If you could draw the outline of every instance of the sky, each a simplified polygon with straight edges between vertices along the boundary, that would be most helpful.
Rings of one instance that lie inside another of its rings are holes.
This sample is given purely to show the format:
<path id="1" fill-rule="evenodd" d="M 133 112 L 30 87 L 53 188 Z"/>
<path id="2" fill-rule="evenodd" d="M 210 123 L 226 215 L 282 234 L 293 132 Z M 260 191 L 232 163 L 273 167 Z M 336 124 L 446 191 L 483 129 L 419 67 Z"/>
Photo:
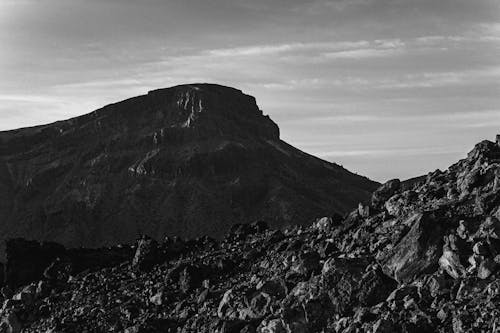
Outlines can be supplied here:
<path id="1" fill-rule="evenodd" d="M 232 86 L 256 97 L 259 107 L 279 125 L 282 139 L 311 154 L 342 165 L 352 171 L 382 182 L 392 178 L 404 179 L 447 167 L 462 157 L 480 140 L 493 139 L 500 129 L 500 0 L 171 0 L 0 0 L 0 130 L 37 125 L 85 114 L 105 105 L 155 89 L 184 83 L 207 82 Z"/>

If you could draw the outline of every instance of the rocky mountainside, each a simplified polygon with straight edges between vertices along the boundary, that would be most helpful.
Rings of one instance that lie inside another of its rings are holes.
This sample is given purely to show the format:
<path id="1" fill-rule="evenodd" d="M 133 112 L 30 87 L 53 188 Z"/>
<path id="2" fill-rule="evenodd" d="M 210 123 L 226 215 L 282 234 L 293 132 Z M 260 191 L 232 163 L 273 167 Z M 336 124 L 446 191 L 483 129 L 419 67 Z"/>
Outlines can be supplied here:
<path id="1" fill-rule="evenodd" d="M 366 201 L 378 184 L 348 171 L 341 167 L 306 154 L 280 140 L 278 126 L 260 111 L 254 98 L 232 88 L 208 84 L 193 84 L 152 91 L 147 94 L 110 105 L 83 116 L 43 126 L 0 132 L 0 241 L 15 237 L 58 242 L 71 247 L 95 247 L 134 241 L 140 234 L 148 234 L 159 239 L 165 235 L 191 237 L 206 235 L 219 238 L 235 223 L 265 219 L 274 227 L 299 223 L 308 223 L 317 216 L 347 213 L 361 201 Z"/>
<path id="2" fill-rule="evenodd" d="M 206 237 L 188 240 L 167 237 L 161 243 L 144 236 L 135 246 L 96 250 L 54 250 L 56 245 L 13 240 L 8 243 L 7 286 L 3 287 L 2 330 L 10 332 L 94 332 L 249 332 L 272 333 L 333 332 L 416 332 L 498 332 L 500 327 L 500 143 L 485 141 L 478 144 L 465 158 L 444 171 L 436 171 L 410 181 L 391 180 L 374 192 L 370 204 L 361 204 L 344 219 L 325 217 L 308 226 L 293 226 L 282 231 L 269 229 L 265 222 L 235 225 L 221 242 Z M 47 268 L 26 269 L 42 261 L 49 264 Z M 92 257 L 101 252 L 101 260 L 93 268 Z M 20 279 L 33 282 L 23 287 L 15 288 Z"/>

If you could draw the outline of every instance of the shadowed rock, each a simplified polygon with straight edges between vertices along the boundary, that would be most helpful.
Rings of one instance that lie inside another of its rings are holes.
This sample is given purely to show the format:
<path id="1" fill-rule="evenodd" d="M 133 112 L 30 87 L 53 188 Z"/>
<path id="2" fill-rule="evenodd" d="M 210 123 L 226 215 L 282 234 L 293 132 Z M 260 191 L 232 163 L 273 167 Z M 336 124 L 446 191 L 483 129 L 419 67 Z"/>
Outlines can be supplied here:
<path id="1" fill-rule="evenodd" d="M 58 242 L 70 247 L 93 247 L 132 242 L 140 235 L 147 234 L 159 240 L 165 236 L 197 237 L 204 235 L 220 238 L 233 224 L 265 220 L 273 227 L 294 224 L 308 223 L 318 216 L 344 214 L 368 198 L 376 183 L 352 173 L 335 164 L 308 155 L 280 140 L 278 126 L 259 109 L 254 98 L 232 88 L 211 84 L 190 84 L 152 91 L 147 94 L 109 105 L 83 116 L 42 126 L 0 132 L 0 240 L 17 237 Z"/>

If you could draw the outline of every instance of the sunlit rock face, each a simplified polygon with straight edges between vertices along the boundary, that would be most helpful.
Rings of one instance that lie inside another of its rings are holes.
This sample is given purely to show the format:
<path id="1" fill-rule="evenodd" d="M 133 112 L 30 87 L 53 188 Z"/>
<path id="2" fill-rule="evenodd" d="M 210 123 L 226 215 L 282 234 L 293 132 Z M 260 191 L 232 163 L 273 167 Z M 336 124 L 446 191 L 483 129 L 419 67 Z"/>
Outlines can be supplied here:
<path id="1" fill-rule="evenodd" d="M 83 116 L 43 126 L 0 132 L 0 240 L 19 236 L 31 239 L 56 241 L 68 246 L 97 246 L 131 241 L 144 232 L 158 239 L 167 234 L 193 237 L 206 234 L 219 238 L 233 223 L 265 219 L 273 226 L 307 223 L 319 216 L 346 212 L 368 198 L 376 183 L 352 173 L 335 164 L 326 162 L 304 153 L 280 140 L 278 126 L 260 111 L 254 98 L 232 88 L 208 84 L 193 84 L 152 91 L 147 94 L 109 105 Z"/>

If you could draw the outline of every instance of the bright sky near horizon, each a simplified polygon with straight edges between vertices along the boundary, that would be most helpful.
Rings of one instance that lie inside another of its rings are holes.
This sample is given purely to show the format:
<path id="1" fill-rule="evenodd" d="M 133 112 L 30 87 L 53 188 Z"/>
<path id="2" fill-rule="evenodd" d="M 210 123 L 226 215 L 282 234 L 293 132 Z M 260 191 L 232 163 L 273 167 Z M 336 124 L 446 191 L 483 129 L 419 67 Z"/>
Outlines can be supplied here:
<path id="1" fill-rule="evenodd" d="M 444 169 L 467 153 L 481 139 L 493 139 L 500 129 L 500 0 L 181 0 L 177 1 L 143 0 L 0 0 L 0 131 L 46 123 L 87 113 L 106 104 L 144 93 L 152 89 L 193 82 L 212 82 L 235 87 L 255 97 L 261 109 L 280 125 L 282 139 L 303 150 L 379 181 L 416 176 L 438 168 Z"/>

